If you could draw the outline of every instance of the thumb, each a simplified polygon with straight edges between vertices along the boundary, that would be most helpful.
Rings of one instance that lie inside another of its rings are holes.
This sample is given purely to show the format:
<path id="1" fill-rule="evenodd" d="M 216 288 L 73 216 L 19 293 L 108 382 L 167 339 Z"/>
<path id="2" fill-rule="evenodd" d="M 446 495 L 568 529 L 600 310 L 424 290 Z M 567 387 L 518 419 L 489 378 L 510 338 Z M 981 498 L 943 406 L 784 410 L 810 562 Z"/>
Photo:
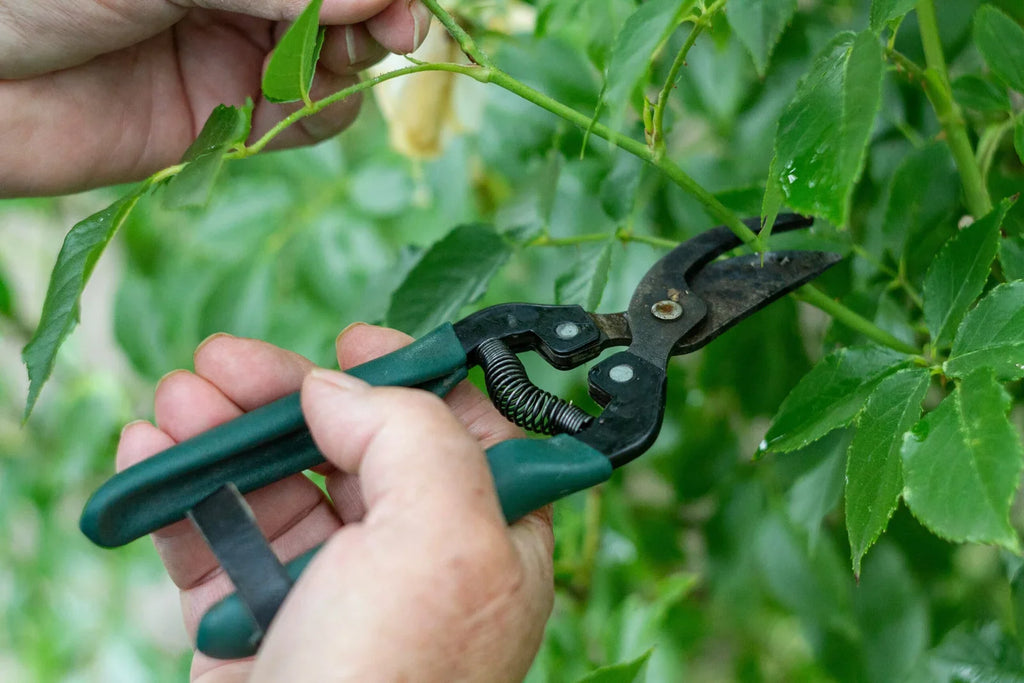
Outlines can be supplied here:
<path id="1" fill-rule="evenodd" d="M 486 459 L 480 446 L 439 398 L 423 390 L 393 387 L 373 387 L 350 375 L 317 368 L 307 376 L 302 389 L 302 408 L 315 442 L 326 458 L 342 471 L 358 475 L 368 515 L 415 517 L 430 526 L 441 520 L 449 529 L 462 523 L 489 523 L 501 529 L 505 526 Z"/>

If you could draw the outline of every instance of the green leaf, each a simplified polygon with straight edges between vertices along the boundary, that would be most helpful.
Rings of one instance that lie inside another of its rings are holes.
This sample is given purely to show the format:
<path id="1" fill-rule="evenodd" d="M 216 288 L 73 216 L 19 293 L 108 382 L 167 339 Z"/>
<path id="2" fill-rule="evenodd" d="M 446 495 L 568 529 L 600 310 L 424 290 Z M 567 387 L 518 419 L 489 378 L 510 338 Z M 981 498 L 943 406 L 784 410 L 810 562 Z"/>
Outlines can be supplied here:
<path id="1" fill-rule="evenodd" d="M 386 317 L 388 325 L 416 336 L 424 334 L 443 322 L 452 320 L 463 307 L 474 302 L 484 293 L 490 280 L 512 253 L 510 245 L 487 224 L 467 224 L 455 228 L 446 236 L 427 250 L 392 296 Z"/>
<path id="2" fill-rule="evenodd" d="M 846 225 L 853 187 L 861 172 L 870 135 L 879 106 L 883 71 L 882 49 L 876 34 L 866 31 L 859 34 L 841 33 L 816 59 L 811 70 L 800 82 L 794 96 L 780 118 L 775 140 L 769 183 L 777 182 L 788 205 L 798 211 L 820 216 L 837 225 Z"/>
<path id="3" fill-rule="evenodd" d="M 252 100 L 248 100 L 243 108 L 219 105 L 214 109 L 197 138 L 186 151 L 182 159 L 187 165 L 167 183 L 162 202 L 163 208 L 176 209 L 206 206 L 211 198 L 214 184 L 224 161 L 224 154 L 233 147 L 244 142 L 251 129 Z"/>
<path id="4" fill-rule="evenodd" d="M 977 11 L 974 18 L 974 42 L 992 71 L 1012 88 L 1020 93 L 1024 93 L 1024 29 L 1006 14 L 989 4 L 983 4 Z"/>
<path id="5" fill-rule="evenodd" d="M 846 467 L 846 523 L 850 544 L 854 574 L 859 576 L 862 557 L 884 530 L 897 505 L 900 493 L 903 487 L 901 449 L 903 436 L 920 417 L 922 401 L 929 385 L 929 371 L 923 368 L 908 368 L 890 375 L 880 382 L 870 396 L 858 420 L 857 432 L 850 446 Z"/>
<path id="6" fill-rule="evenodd" d="M 916 0 L 873 0 L 870 12 L 870 26 L 872 31 L 879 32 L 885 28 L 885 26 L 894 20 L 903 18 L 916 4 Z"/>
<path id="7" fill-rule="evenodd" d="M 638 82 L 647 72 L 655 49 L 664 43 L 675 30 L 693 4 L 694 0 L 651 0 L 640 5 L 626 21 L 619 32 L 611 51 L 604 85 L 597 109 L 608 108 L 611 126 L 617 126 Z"/>
<path id="8" fill-rule="evenodd" d="M 22 351 L 22 357 L 27 367 L 30 385 L 25 407 L 24 420 L 29 417 L 43 386 L 51 374 L 58 350 L 77 323 L 79 317 L 80 297 L 97 261 L 110 240 L 126 219 L 140 198 L 149 188 L 149 183 L 143 183 L 108 207 L 84 219 L 72 227 L 66 236 L 51 275 L 38 327 L 32 338 Z"/>
<path id="9" fill-rule="evenodd" d="M 640 683 L 645 680 L 646 676 L 643 671 L 653 651 L 653 648 L 648 650 L 634 660 L 601 667 L 593 671 L 577 681 L 577 683 Z"/>
<path id="10" fill-rule="evenodd" d="M 943 246 L 925 275 L 923 290 L 924 303 L 923 310 L 925 322 L 931 334 L 933 345 L 938 348 L 948 344 L 956 328 L 967 309 L 981 292 L 988 277 L 990 266 L 997 253 L 1000 226 L 1012 202 L 1004 199 L 999 205 L 983 218 L 964 228 Z"/>
<path id="11" fill-rule="evenodd" d="M 177 174 L 170 179 L 163 195 L 162 206 L 169 210 L 188 208 L 199 208 L 208 204 L 212 195 L 214 184 L 224 162 L 224 150 L 216 150 L 200 156 L 188 164 Z"/>
<path id="12" fill-rule="evenodd" d="M 251 127 L 251 116 L 254 105 L 250 98 L 241 108 L 221 104 L 216 106 L 210 114 L 196 139 L 188 148 L 181 159 L 183 163 L 191 162 L 208 153 L 243 143 L 248 137 Z"/>
<path id="13" fill-rule="evenodd" d="M 727 16 L 730 25 L 749 52 L 755 64 L 758 74 L 763 76 L 774 48 L 797 8 L 797 0 L 732 0 L 728 6 Z"/>
<path id="14" fill-rule="evenodd" d="M 937 535 L 955 541 L 987 542 L 1000 544 L 1015 552 L 1019 546 L 1017 536 L 1009 521 L 1009 511 L 1024 468 L 1024 454 L 1018 434 L 1006 417 L 1011 400 L 989 370 L 983 369 L 969 375 L 931 412 L 915 425 L 903 442 L 904 500 L 917 518 Z"/>
<path id="15" fill-rule="evenodd" d="M 1011 111 L 1011 104 L 1005 87 L 1001 87 L 984 78 L 974 74 L 967 74 L 957 78 L 950 84 L 954 98 L 961 106 L 978 111 Z"/>
<path id="16" fill-rule="evenodd" d="M 1024 163 L 1024 116 L 1018 116 L 1017 120 L 1014 127 L 1014 134 L 1013 139 L 1014 143 L 1014 147 L 1019 159 Z"/>
<path id="17" fill-rule="evenodd" d="M 262 90 L 265 97 L 272 102 L 289 102 L 308 99 L 316 64 L 322 42 L 322 33 L 319 27 L 319 14 L 322 0 L 312 0 L 309 4 L 283 36 L 275 48 L 266 67 L 262 83 Z"/>
<path id="18" fill-rule="evenodd" d="M 906 365 L 908 361 L 907 355 L 875 346 L 842 348 L 824 358 L 799 382 L 780 407 L 766 436 L 764 450 L 780 452 L 791 451 L 811 443 L 834 429 L 846 425 L 855 417 L 874 388 L 884 377 Z"/>
<path id="19" fill-rule="evenodd" d="M 577 304 L 591 311 L 595 310 L 600 303 L 604 291 L 607 284 L 614 240 L 609 240 L 597 248 L 589 247 L 581 248 L 575 261 L 569 270 L 558 277 L 555 282 L 555 299 L 557 304 Z"/>
<path id="20" fill-rule="evenodd" d="M 1011 380 L 1024 377 L 1024 281 L 1015 281 L 1000 285 L 987 294 L 965 317 L 956 334 L 949 359 L 942 366 L 947 376 L 962 377 L 980 368 L 991 368 L 999 380 Z"/>

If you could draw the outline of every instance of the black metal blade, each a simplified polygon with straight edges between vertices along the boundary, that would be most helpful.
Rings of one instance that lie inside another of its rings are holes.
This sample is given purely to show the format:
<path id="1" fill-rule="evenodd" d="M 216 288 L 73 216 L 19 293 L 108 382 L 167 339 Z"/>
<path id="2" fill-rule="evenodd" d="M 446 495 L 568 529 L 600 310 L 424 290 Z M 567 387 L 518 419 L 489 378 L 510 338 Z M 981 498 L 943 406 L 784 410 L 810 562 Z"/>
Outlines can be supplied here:
<path id="1" fill-rule="evenodd" d="M 678 340 L 685 338 L 707 315 L 706 302 L 693 290 L 691 280 L 696 279 L 699 272 L 719 256 L 742 243 L 727 227 L 719 227 L 700 234 L 678 246 L 652 266 L 636 288 L 627 312 L 632 340 L 629 351 L 658 367 L 664 365 Z M 773 231 L 777 233 L 808 227 L 814 220 L 794 214 L 782 214 L 774 222 Z M 747 226 L 756 230 L 759 226 L 759 218 L 745 220 Z M 653 312 L 662 307 L 673 309 L 668 315 L 658 315 Z"/>
<path id="2" fill-rule="evenodd" d="M 693 275 L 690 282 L 691 290 L 707 304 L 706 316 L 673 346 L 672 355 L 689 353 L 702 347 L 745 318 L 806 283 L 813 280 L 842 258 L 838 254 L 827 252 L 803 251 L 767 252 L 761 265 L 761 255 L 751 254 L 711 263 Z"/>

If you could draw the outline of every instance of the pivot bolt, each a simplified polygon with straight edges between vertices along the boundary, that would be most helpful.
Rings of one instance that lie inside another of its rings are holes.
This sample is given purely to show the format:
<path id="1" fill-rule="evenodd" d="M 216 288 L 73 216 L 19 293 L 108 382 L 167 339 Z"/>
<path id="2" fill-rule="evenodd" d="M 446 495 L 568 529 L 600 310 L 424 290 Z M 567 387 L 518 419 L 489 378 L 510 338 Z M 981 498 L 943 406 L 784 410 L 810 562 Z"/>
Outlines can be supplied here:
<path id="1" fill-rule="evenodd" d="M 557 336 L 562 339 L 567 340 L 575 338 L 580 332 L 579 326 L 577 324 L 570 322 L 563 322 L 558 324 L 555 330 Z"/>
<path id="2" fill-rule="evenodd" d="M 611 368 L 609 371 L 609 378 L 618 383 L 624 383 L 630 381 L 634 376 L 634 370 L 629 364 L 621 364 Z"/>
<path id="3" fill-rule="evenodd" d="M 678 302 L 666 299 L 658 302 L 652 305 L 651 310 L 652 314 L 657 318 L 663 320 L 676 320 L 682 315 L 683 309 Z"/>

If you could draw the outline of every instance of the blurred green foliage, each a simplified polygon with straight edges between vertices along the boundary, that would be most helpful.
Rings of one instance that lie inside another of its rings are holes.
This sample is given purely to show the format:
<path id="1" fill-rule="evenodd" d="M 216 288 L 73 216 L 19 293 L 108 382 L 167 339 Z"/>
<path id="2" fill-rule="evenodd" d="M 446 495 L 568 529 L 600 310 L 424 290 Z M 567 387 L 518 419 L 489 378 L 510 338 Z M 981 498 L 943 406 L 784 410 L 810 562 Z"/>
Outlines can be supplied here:
<path id="1" fill-rule="evenodd" d="M 680 241 L 716 224 L 701 205 L 647 166 L 506 91 L 456 88 L 455 110 L 483 107 L 477 128 L 450 135 L 440 157 L 410 161 L 390 148 L 386 122 L 370 100 L 351 131 L 311 149 L 272 153 L 225 165 L 206 208 L 169 211 L 157 191 L 137 206 L 115 241 L 118 259 L 107 266 L 117 286 L 108 326 L 131 371 L 96 368 L 77 334 L 63 351 L 54 380 L 29 423 L 20 427 L 23 384 L 4 365 L 0 377 L 0 624 L 0 680 L 182 680 L 190 657 L 170 588 L 147 541 L 113 553 L 92 548 L 77 532 L 76 519 L 86 496 L 110 474 L 118 429 L 131 418 L 148 415 L 152 386 L 167 370 L 189 366 L 196 343 L 217 330 L 265 339 L 331 366 L 336 333 L 351 321 L 392 322 L 412 331 L 431 311 L 396 309 L 393 297 L 427 249 L 459 225 L 493 224 L 509 253 L 481 299 L 451 314 L 506 300 L 600 302 L 600 312 L 624 309 L 635 283 L 663 251 L 629 235 Z M 1024 681 L 1024 570 L 1019 556 L 986 545 L 952 545 L 933 536 L 901 504 L 855 579 L 843 509 L 847 451 L 857 428 L 841 428 L 790 453 L 755 456 L 772 417 L 790 391 L 828 351 L 865 341 L 860 335 L 789 299 L 755 315 L 697 354 L 672 362 L 665 425 L 654 448 L 603 486 L 557 504 L 556 606 L 529 682 L 592 681 Z M 798 91 L 798 81 L 838 32 L 883 25 L 913 3 L 842 0 L 829 2 L 768 2 L 765 36 L 720 14 L 693 47 L 666 113 L 668 155 L 729 208 L 745 215 L 759 214 L 778 122 Z M 809 235 L 775 237 L 772 246 L 835 249 L 852 256 L 821 279 L 824 290 L 898 338 L 912 343 L 927 331 L 914 291 L 965 212 L 957 170 L 921 86 L 887 76 L 859 181 L 850 188 L 849 222 L 840 228 L 820 219 Z M 532 30 L 486 30 L 508 5 L 462 4 L 462 17 L 505 71 L 581 112 L 596 112 L 620 27 L 637 8 L 634 0 L 535 0 Z M 937 18 L 953 86 L 975 140 L 1018 98 L 992 77 L 970 36 L 975 0 L 942 4 Z M 631 74 L 611 112 L 631 136 L 643 140 L 642 97 L 663 80 L 687 34 L 672 32 L 645 72 Z M 15 250 L 0 260 L 0 339 L 5 353 L 26 342 L 35 312 L 20 303 Z M 1024 187 L 1024 171 L 1008 134 L 994 142 L 986 182 L 997 199 Z M 1024 201 L 1009 209 L 998 237 L 1003 275 L 1020 278 Z M 591 409 L 583 372 L 560 374 L 525 358 L 534 381 Z M 62 199 L 0 203 L 0 220 L 61 219 Z M 910 13 L 891 42 L 896 50 L 923 64 L 915 14 Z M 1007 385 L 1019 434 L 1023 391 L 1019 380 Z M 1012 0 L 994 3 L 1020 22 L 1024 13 Z M 1019 536 L 1024 516 L 1018 500 L 1010 519 Z M 605 242 L 569 242 L 602 232 Z M 942 397 L 933 386 L 929 409 Z"/>

